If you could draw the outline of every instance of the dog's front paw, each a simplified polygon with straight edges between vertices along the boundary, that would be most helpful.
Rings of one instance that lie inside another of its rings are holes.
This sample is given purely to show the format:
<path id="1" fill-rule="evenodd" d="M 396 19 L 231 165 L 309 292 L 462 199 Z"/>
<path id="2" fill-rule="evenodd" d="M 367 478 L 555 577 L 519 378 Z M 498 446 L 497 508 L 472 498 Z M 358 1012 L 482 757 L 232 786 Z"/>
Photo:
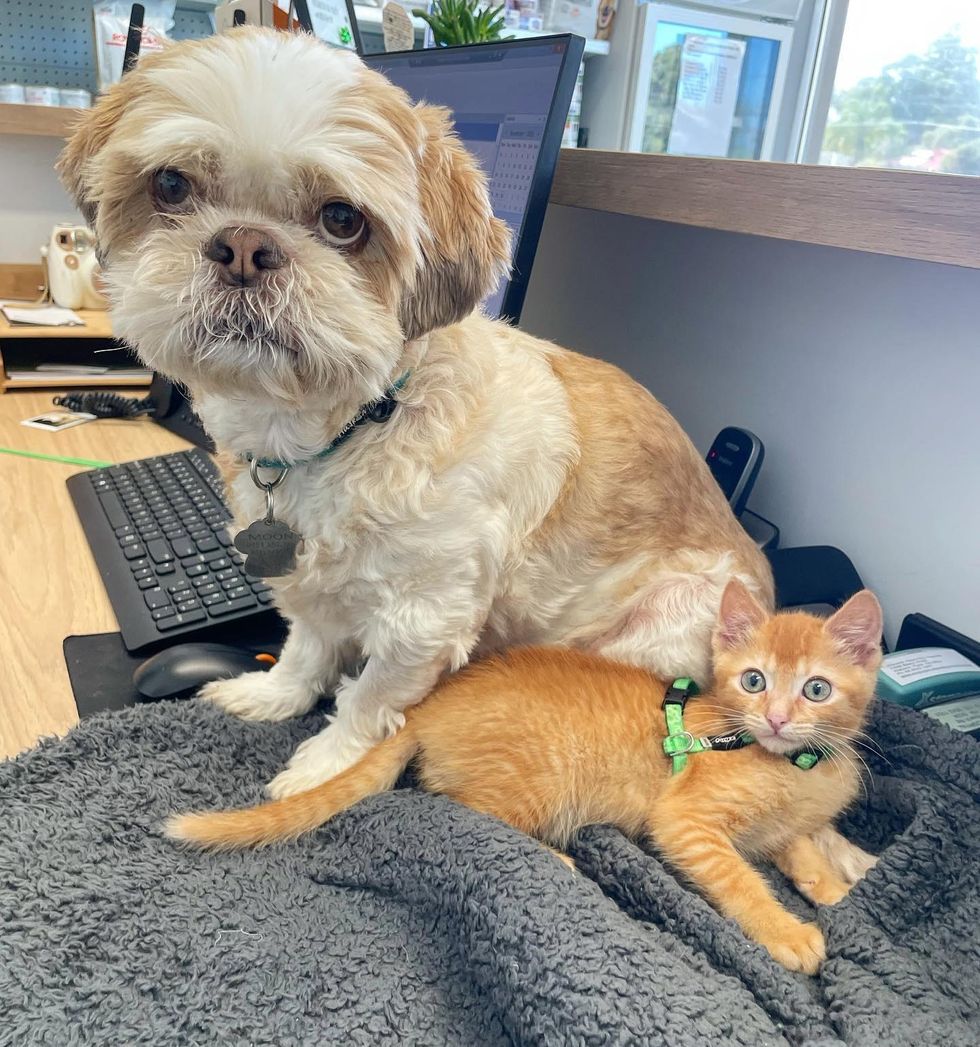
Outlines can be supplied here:
<path id="1" fill-rule="evenodd" d="M 247 673 L 236 678 L 215 680 L 203 686 L 197 696 L 216 705 L 227 712 L 248 720 L 267 721 L 278 721 L 301 715 L 309 710 L 315 702 L 317 696 L 301 689 L 295 684 L 277 678 L 273 671 L 265 672 L 259 671 Z"/>
<path id="2" fill-rule="evenodd" d="M 777 930 L 760 938 L 761 942 L 777 962 L 792 971 L 799 971 L 811 975 L 816 974 L 826 955 L 825 944 L 822 932 L 815 924 L 802 922 L 794 920 L 787 922 Z"/>
<path id="3" fill-rule="evenodd" d="M 274 799 L 281 799 L 310 789 L 335 776 L 352 765 L 371 747 L 373 743 L 354 734 L 346 727 L 334 722 L 318 734 L 306 740 L 298 747 L 285 768 L 266 787 L 267 794 Z"/>

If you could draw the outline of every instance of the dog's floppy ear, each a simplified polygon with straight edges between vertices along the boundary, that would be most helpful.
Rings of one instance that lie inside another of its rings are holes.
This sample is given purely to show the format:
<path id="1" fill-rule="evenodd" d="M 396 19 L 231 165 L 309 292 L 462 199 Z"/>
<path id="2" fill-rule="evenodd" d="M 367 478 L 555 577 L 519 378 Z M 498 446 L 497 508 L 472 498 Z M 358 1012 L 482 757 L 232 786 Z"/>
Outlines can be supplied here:
<path id="1" fill-rule="evenodd" d="M 136 73 L 130 73 L 100 96 L 94 107 L 86 111 L 76 126 L 57 162 L 57 168 L 63 184 L 82 214 L 87 224 L 94 227 L 97 213 L 98 192 L 91 168 L 93 160 L 108 142 L 122 114 L 136 95 Z"/>
<path id="2" fill-rule="evenodd" d="M 447 110 L 421 105 L 413 110 L 422 123 L 425 137 L 419 163 L 419 191 L 423 222 L 421 257 L 414 288 L 407 292 L 401 307 L 401 323 L 407 339 L 414 339 L 432 330 L 462 320 L 494 287 L 499 278 L 508 271 L 510 260 L 510 234 L 507 225 L 493 216 L 485 178 L 475 161 L 452 132 Z"/>

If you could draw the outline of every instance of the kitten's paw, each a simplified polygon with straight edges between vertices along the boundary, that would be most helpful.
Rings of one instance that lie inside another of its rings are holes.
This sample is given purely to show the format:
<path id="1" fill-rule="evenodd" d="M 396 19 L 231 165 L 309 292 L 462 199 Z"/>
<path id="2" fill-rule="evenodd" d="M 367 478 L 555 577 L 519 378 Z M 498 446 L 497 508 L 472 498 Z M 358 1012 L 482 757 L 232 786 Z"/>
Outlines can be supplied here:
<path id="1" fill-rule="evenodd" d="M 793 922 L 761 942 L 775 959 L 787 969 L 812 975 L 816 974 L 826 955 L 824 939 L 822 933 L 816 925 Z"/>
<path id="2" fill-rule="evenodd" d="M 797 890 L 805 897 L 813 903 L 819 905 L 834 905 L 845 897 L 851 889 L 851 884 L 832 876 L 821 876 L 811 879 L 794 881 Z"/>
<path id="3" fill-rule="evenodd" d="M 813 841 L 826 858 L 841 880 L 852 886 L 865 876 L 878 863 L 878 858 L 849 841 L 831 826 L 827 826 L 812 835 Z"/>
<path id="4" fill-rule="evenodd" d="M 852 886 L 865 876 L 878 862 L 879 858 L 848 842 L 848 849 L 846 853 L 841 855 L 835 863 L 838 872 L 847 883 Z"/>
<path id="5" fill-rule="evenodd" d="M 573 873 L 577 873 L 578 871 L 574 861 L 569 855 L 546 844 L 543 846 L 560 861 L 568 867 Z"/>
<path id="6" fill-rule="evenodd" d="M 300 744 L 284 769 L 266 787 L 266 792 L 272 799 L 281 799 L 313 788 L 343 771 L 353 764 L 372 747 L 373 742 L 355 735 L 346 727 L 331 723 L 327 728 Z"/>
<path id="7" fill-rule="evenodd" d="M 203 686 L 197 694 L 200 699 L 211 702 L 226 712 L 247 720 L 264 721 L 279 721 L 301 715 L 309 710 L 315 703 L 317 696 L 291 682 L 279 679 L 274 672 L 249 672 L 235 678 L 215 680 Z"/>

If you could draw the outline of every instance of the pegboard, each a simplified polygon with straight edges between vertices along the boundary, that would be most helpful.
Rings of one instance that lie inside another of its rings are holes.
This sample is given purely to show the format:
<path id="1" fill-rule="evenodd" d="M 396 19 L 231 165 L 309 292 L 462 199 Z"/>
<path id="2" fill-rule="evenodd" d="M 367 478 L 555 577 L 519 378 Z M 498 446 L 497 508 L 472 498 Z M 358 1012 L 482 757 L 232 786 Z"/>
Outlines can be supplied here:
<path id="1" fill-rule="evenodd" d="M 0 0 L 0 83 L 17 82 L 26 85 L 84 88 L 95 94 L 96 86 L 92 0 Z M 210 16 L 205 11 L 184 9 L 178 4 L 171 36 L 175 39 L 196 38 L 212 34 Z"/>

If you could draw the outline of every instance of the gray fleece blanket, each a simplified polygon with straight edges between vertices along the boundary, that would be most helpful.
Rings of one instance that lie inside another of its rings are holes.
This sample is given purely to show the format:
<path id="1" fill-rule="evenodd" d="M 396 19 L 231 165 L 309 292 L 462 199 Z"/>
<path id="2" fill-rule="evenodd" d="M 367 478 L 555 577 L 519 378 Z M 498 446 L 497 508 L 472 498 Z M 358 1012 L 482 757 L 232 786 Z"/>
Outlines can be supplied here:
<path id="1" fill-rule="evenodd" d="M 788 973 L 670 874 L 656 858 L 608 827 L 587 829 L 572 849 L 582 873 L 576 876 L 531 840 L 446 800 L 407 789 L 366 801 L 299 843 L 258 852 L 214 855 L 179 849 L 159 835 L 159 821 L 170 811 L 251 803 L 297 743 L 319 727 L 315 717 L 282 725 L 246 724 L 194 701 L 149 706 L 90 719 L 65 738 L 0 766 L 0 1044 L 345 1044 L 618 1044 L 975 1045 L 980 1042 L 980 812 L 977 805 L 980 746 L 901 709 L 878 707 L 872 730 L 890 763 L 875 758 L 868 799 L 844 823 L 847 834 L 883 856 L 878 866 L 840 905 L 816 914 L 828 940 L 829 958 L 817 979 Z M 801 915 L 812 911 L 772 872 L 783 898 Z"/>

